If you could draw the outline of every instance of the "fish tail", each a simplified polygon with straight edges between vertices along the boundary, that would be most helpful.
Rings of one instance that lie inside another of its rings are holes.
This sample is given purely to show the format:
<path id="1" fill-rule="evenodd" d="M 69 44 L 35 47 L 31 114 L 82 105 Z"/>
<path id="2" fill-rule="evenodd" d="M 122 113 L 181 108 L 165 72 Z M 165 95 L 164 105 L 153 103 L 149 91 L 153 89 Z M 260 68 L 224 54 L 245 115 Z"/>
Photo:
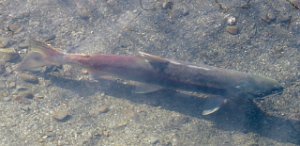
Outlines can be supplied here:
<path id="1" fill-rule="evenodd" d="M 44 66 L 61 65 L 65 63 L 65 56 L 66 54 L 62 51 L 51 46 L 45 43 L 39 41 L 33 40 L 31 40 L 30 43 L 31 50 L 30 51 L 18 66 L 17 69 L 18 70 L 27 70 L 32 71 Z"/>

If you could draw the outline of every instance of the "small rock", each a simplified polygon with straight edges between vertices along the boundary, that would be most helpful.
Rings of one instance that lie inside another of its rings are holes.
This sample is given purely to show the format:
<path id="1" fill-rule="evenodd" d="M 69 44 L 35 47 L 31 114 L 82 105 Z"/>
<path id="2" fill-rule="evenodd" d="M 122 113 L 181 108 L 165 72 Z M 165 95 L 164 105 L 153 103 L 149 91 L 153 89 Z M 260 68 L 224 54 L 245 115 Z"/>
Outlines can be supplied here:
<path id="1" fill-rule="evenodd" d="M 264 18 L 263 16 L 263 20 L 267 22 L 268 23 L 269 23 L 275 20 L 276 18 L 275 14 L 272 12 L 268 12 L 265 16 Z"/>
<path id="2" fill-rule="evenodd" d="M 8 83 L 8 88 L 15 88 L 16 86 L 16 82 L 12 81 Z"/>
<path id="3" fill-rule="evenodd" d="M 58 121 L 60 122 L 64 122 L 68 120 L 69 118 L 70 120 L 71 115 L 70 115 L 68 110 L 64 109 L 60 109 L 62 110 L 58 110 L 53 113 L 53 118 Z"/>
<path id="4" fill-rule="evenodd" d="M 24 48 L 28 48 L 29 46 L 29 42 L 27 41 L 23 41 L 23 42 L 19 44 L 19 48 L 24 49 Z"/>
<path id="5" fill-rule="evenodd" d="M 31 103 L 31 99 L 33 99 L 34 95 L 32 93 L 28 92 L 22 92 L 18 93 L 14 99 L 14 100 L 20 102 L 18 103 L 26 104 L 30 104 Z"/>
<path id="6" fill-rule="evenodd" d="M 102 130 L 101 131 L 101 135 L 107 137 L 109 137 L 111 132 L 105 129 L 104 129 Z"/>
<path id="7" fill-rule="evenodd" d="M 276 55 L 284 53 L 285 49 L 284 47 L 276 47 L 274 48 L 273 49 L 275 54 L 278 54 Z"/>
<path id="8" fill-rule="evenodd" d="M 106 106 L 102 106 L 98 108 L 97 109 L 99 113 L 107 113 L 109 110 L 110 109 Z"/>
<path id="9" fill-rule="evenodd" d="M 4 96 L 2 100 L 6 102 L 11 101 L 11 97 L 10 96 L 6 96 L 5 98 Z"/>
<path id="10" fill-rule="evenodd" d="M 32 110 L 31 109 L 29 106 L 23 106 L 20 108 L 23 112 L 28 113 Z"/>
<path id="11" fill-rule="evenodd" d="M 11 24 L 8 26 L 8 30 L 14 33 L 18 33 L 21 32 L 23 28 L 19 25 L 17 24 Z"/>
<path id="12" fill-rule="evenodd" d="M 44 96 L 40 95 L 36 95 L 35 98 L 40 100 L 44 99 Z"/>
<path id="13" fill-rule="evenodd" d="M 29 87 L 23 86 L 18 86 L 16 91 L 18 92 L 22 92 L 30 90 L 29 89 Z"/>
<path id="14" fill-rule="evenodd" d="M 103 113 L 107 113 L 109 110 L 110 109 L 106 106 L 99 106 L 101 107 L 94 108 L 90 110 L 89 114 L 92 116 L 96 116 Z"/>
<path id="15" fill-rule="evenodd" d="M 228 26 L 226 27 L 226 31 L 231 34 L 234 35 L 238 34 L 239 31 L 237 26 L 233 25 L 235 26 Z"/>
<path id="16" fill-rule="evenodd" d="M 189 15 L 189 8 L 188 10 L 187 6 L 183 5 L 181 5 L 177 7 L 172 10 L 173 11 L 169 13 L 169 16 L 172 18 L 179 18 Z"/>
<path id="17" fill-rule="evenodd" d="M 19 76 L 22 80 L 27 82 L 30 83 L 36 84 L 40 82 L 39 81 L 37 77 L 33 75 L 25 73 L 20 73 Z"/>
<path id="18" fill-rule="evenodd" d="M 9 42 L 8 39 L 1 37 L 0 38 L 0 48 L 5 48 L 9 46 Z"/>
<path id="19" fill-rule="evenodd" d="M 165 9 L 172 9 L 174 5 L 174 3 L 167 0 L 165 0 L 162 4 L 162 8 Z"/>
<path id="20" fill-rule="evenodd" d="M 78 11 L 79 13 L 80 18 L 86 20 L 87 20 L 91 17 L 91 13 L 88 9 L 84 8 L 83 8 Z"/>
<path id="21" fill-rule="evenodd" d="M 227 24 L 230 25 L 236 25 L 237 22 L 236 17 L 232 16 L 229 16 L 227 19 Z"/>
<path id="22" fill-rule="evenodd" d="M 126 120 L 122 120 L 124 121 L 121 121 L 114 126 L 113 128 L 118 129 L 122 129 L 126 127 L 129 123 L 130 122 Z"/>
<path id="23" fill-rule="evenodd" d="M 5 70 L 7 74 L 11 74 L 13 71 L 13 70 L 12 66 L 5 66 Z M 1 65 L 1 60 L 0 63 Z"/>
<path id="24" fill-rule="evenodd" d="M 147 141 L 150 142 L 148 143 L 154 145 L 159 143 L 159 139 L 156 137 L 150 136 L 152 137 L 149 137 Z"/>
<path id="25" fill-rule="evenodd" d="M 92 13 L 90 9 L 88 9 L 88 5 L 86 3 L 80 2 L 76 2 L 77 10 L 78 14 L 81 19 L 87 20 L 92 17 Z"/>
<path id="26" fill-rule="evenodd" d="M 10 95 L 9 94 L 7 91 L 2 91 L 1 95 L 2 97 L 6 97 Z"/>
<path id="27" fill-rule="evenodd" d="M 21 92 L 19 95 L 20 97 L 28 99 L 33 99 L 34 97 L 33 93 L 29 92 Z"/>

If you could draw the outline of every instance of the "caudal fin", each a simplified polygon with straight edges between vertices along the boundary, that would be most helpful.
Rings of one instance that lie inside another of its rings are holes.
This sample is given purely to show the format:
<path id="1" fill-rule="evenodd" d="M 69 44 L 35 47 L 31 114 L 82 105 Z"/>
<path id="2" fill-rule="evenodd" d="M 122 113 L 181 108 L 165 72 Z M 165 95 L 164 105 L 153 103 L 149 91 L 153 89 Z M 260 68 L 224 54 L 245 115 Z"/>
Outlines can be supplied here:
<path id="1" fill-rule="evenodd" d="M 26 56 L 18 66 L 17 69 L 20 70 L 27 70 L 32 71 L 44 66 L 60 65 L 63 64 L 64 60 L 64 55 L 65 55 L 62 51 L 52 47 L 52 46 L 49 45 L 39 41 L 31 40 L 30 43 L 31 50 L 29 52 Z"/>

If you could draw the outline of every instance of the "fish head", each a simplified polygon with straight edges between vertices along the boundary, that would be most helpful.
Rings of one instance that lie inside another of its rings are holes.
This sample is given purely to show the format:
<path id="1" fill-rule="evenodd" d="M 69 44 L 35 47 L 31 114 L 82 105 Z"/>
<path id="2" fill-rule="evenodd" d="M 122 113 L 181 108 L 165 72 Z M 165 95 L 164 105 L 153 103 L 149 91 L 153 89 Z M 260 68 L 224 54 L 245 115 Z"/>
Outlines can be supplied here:
<path id="1" fill-rule="evenodd" d="M 255 99 L 261 99 L 270 96 L 275 95 L 282 94 L 284 89 L 282 85 L 277 81 L 273 79 L 257 75 L 252 75 L 247 82 L 242 84 L 241 86 L 242 86 L 240 90 L 241 90 L 242 95 L 245 95 L 250 98 Z"/>

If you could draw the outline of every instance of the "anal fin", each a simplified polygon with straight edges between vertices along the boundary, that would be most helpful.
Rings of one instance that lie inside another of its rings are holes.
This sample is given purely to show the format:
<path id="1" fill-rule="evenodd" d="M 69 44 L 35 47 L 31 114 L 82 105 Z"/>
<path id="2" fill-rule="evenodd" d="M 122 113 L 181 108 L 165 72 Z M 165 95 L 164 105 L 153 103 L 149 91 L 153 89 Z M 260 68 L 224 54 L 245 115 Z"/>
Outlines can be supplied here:
<path id="1" fill-rule="evenodd" d="M 202 115 L 208 115 L 213 113 L 217 111 L 226 103 L 227 103 L 227 99 L 217 96 L 218 97 L 214 97 L 207 99 L 207 100 L 204 106 L 204 110 L 202 111 Z"/>
<path id="2" fill-rule="evenodd" d="M 139 94 L 143 94 L 152 93 L 163 89 L 163 87 L 156 85 L 150 84 L 136 83 L 135 86 L 135 90 L 134 92 Z"/>
<path id="3" fill-rule="evenodd" d="M 98 79 L 103 80 L 101 79 L 106 80 L 116 80 L 117 78 L 111 74 L 110 74 L 106 72 L 96 70 L 92 69 L 89 69 L 88 72 L 89 73 L 91 78 L 94 80 L 100 80 Z"/>

